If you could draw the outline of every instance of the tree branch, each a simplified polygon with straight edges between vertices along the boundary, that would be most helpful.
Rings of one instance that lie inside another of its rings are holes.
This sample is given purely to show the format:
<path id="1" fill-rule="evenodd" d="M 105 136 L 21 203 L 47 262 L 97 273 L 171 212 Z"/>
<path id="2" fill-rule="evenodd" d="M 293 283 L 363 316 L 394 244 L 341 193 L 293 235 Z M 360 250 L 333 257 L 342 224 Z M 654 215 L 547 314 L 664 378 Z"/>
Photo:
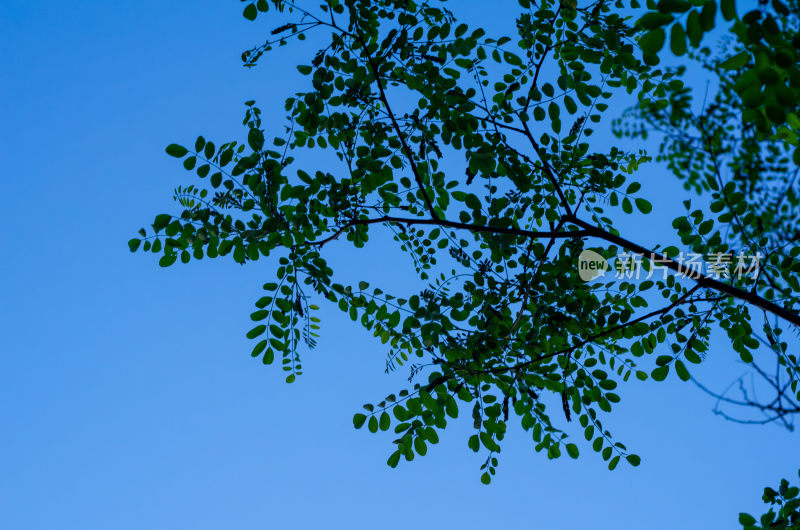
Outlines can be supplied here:
<path id="1" fill-rule="evenodd" d="M 574 218 L 574 213 L 563 191 L 559 182 L 545 158 L 541 148 L 534 138 L 528 126 L 526 121 L 522 120 L 522 124 L 525 134 L 542 163 L 545 175 L 554 187 L 556 192 L 558 195 L 562 205 L 565 209 L 568 216 Z"/>
<path id="2" fill-rule="evenodd" d="M 400 141 L 407 159 L 408 159 L 414 177 L 419 187 L 427 208 L 431 216 L 435 220 L 440 220 L 440 217 L 435 210 L 432 201 L 427 192 L 415 161 L 414 156 L 400 128 L 395 115 L 392 110 L 385 92 L 380 74 L 371 54 L 369 52 L 367 46 L 359 32 L 357 39 L 361 44 L 368 64 L 375 78 L 379 91 L 379 96 L 381 101 L 384 105 L 393 127 Z"/>
<path id="3" fill-rule="evenodd" d="M 592 335 L 569 347 L 558 351 L 543 355 L 531 360 L 513 366 L 491 371 L 493 373 L 500 373 L 511 370 L 517 370 L 556 356 L 569 353 L 591 342 L 598 340 L 626 327 L 648 319 L 658 315 L 666 313 L 675 307 L 687 301 L 688 297 L 701 287 L 697 284 L 672 303 L 658 310 L 646 314 L 631 321 L 616 325 L 612 327 Z"/>
<path id="4" fill-rule="evenodd" d="M 395 223 L 409 225 L 433 225 L 482 233 L 510 235 L 531 238 L 576 238 L 590 235 L 588 231 L 584 230 L 560 231 L 535 231 L 512 228 L 484 226 L 451 221 L 444 219 L 410 218 L 395 217 L 386 215 L 379 218 L 363 219 L 355 219 L 338 228 L 336 232 L 322 240 L 304 243 L 307 245 L 322 246 L 331 241 L 336 239 L 350 227 L 383 223 Z"/>
<path id="5" fill-rule="evenodd" d="M 695 281 L 699 285 L 747 302 L 757 307 L 773 314 L 795 325 L 800 327 L 800 315 L 768 300 L 752 292 L 747 291 L 707 276 L 668 257 L 650 250 L 601 228 L 581 220 L 568 214 L 568 220 L 586 230 L 590 235 L 618 245 L 630 251 L 649 257 L 670 269 Z"/>

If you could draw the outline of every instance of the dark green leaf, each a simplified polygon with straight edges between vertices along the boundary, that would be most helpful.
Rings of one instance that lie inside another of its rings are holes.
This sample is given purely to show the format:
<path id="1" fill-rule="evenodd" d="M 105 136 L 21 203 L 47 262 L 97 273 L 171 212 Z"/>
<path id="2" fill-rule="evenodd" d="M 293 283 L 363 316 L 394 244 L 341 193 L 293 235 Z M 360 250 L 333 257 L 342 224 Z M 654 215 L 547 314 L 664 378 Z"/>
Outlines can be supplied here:
<path id="1" fill-rule="evenodd" d="M 160 214 L 156 216 L 156 217 L 153 223 L 153 227 L 156 232 L 158 232 L 166 227 L 170 222 L 171 216 L 167 214 Z"/>
<path id="2" fill-rule="evenodd" d="M 639 39 L 639 45 L 643 52 L 650 54 L 656 54 L 662 49 L 665 41 L 665 33 L 663 29 L 659 28 L 649 31 Z"/>
<path id="3" fill-rule="evenodd" d="M 661 381 L 665 380 L 668 374 L 669 370 L 669 365 L 665 365 L 654 369 L 651 373 L 651 377 L 656 381 Z"/>
<path id="4" fill-rule="evenodd" d="M 366 421 L 367 417 L 366 415 L 361 413 L 358 413 L 354 415 L 353 420 L 354 428 L 359 429 L 363 426 Z"/>
<path id="5" fill-rule="evenodd" d="M 654 12 L 650 12 L 639 18 L 638 24 L 645 29 L 650 30 L 655 29 L 668 24 L 674 20 L 674 16 L 668 13 Z"/>
<path id="6" fill-rule="evenodd" d="M 256 5 L 251 3 L 244 8 L 243 15 L 245 19 L 252 21 L 256 19 L 258 12 Z"/>
<path id="7" fill-rule="evenodd" d="M 687 381 L 690 379 L 690 375 L 686 367 L 681 360 L 675 360 L 675 369 L 677 376 L 683 381 Z"/>
<path id="8" fill-rule="evenodd" d="M 686 36 L 682 26 L 678 22 L 672 26 L 670 37 L 670 45 L 672 52 L 676 55 L 680 56 L 685 54 L 687 50 L 686 43 Z"/>
<path id="9" fill-rule="evenodd" d="M 173 157 L 180 158 L 184 156 L 188 153 L 188 150 L 184 147 L 177 144 L 171 144 L 166 147 L 166 153 Z"/>
<path id="10" fill-rule="evenodd" d="M 577 446 L 577 445 L 570 443 L 566 445 L 566 449 L 569 456 L 574 459 L 578 458 L 579 454 L 579 450 Z"/>
<path id="11" fill-rule="evenodd" d="M 177 259 L 177 254 L 166 254 L 161 257 L 158 264 L 162 267 L 168 267 L 175 263 Z"/>
<path id="12" fill-rule="evenodd" d="M 750 515 L 746 513 L 740 513 L 738 519 L 740 524 L 745 525 L 755 525 L 756 523 L 756 519 Z"/>
<path id="13" fill-rule="evenodd" d="M 738 69 L 746 65 L 749 59 L 749 55 L 747 51 L 742 51 L 727 59 L 720 64 L 721 68 L 730 70 L 734 69 Z"/>
<path id="14" fill-rule="evenodd" d="M 630 454 L 626 456 L 626 460 L 633 466 L 636 467 L 640 465 L 641 460 L 639 456 L 634 454 Z"/>
<path id="15" fill-rule="evenodd" d="M 730 21 L 736 18 L 735 0 L 721 0 L 720 6 L 723 17 L 726 21 Z"/>
<path id="16" fill-rule="evenodd" d="M 651 203 L 641 198 L 636 198 L 635 201 L 637 207 L 642 213 L 647 214 L 652 211 L 652 207 Z"/>

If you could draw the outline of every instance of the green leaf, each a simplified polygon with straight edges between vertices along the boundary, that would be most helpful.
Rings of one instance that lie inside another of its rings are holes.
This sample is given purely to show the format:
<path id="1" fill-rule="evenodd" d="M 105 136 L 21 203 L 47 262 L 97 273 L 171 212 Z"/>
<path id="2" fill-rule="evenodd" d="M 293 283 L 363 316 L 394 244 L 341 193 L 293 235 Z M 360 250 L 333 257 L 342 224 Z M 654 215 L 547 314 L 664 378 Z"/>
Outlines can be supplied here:
<path id="1" fill-rule="evenodd" d="M 258 12 L 256 5 L 251 3 L 244 8 L 243 13 L 244 18 L 251 21 L 255 20 L 257 16 Z"/>
<path id="2" fill-rule="evenodd" d="M 177 254 L 164 254 L 160 259 L 158 264 L 162 267 L 168 267 L 175 263 L 177 259 Z"/>
<path id="3" fill-rule="evenodd" d="M 626 459 L 629 463 L 630 464 L 635 467 L 639 466 L 641 462 L 641 460 L 639 456 L 635 454 L 630 454 L 626 456 Z"/>
<path id="4" fill-rule="evenodd" d="M 135 252 L 139 247 L 141 243 L 141 239 L 135 238 L 129 240 L 128 245 L 131 252 Z"/>
<path id="5" fill-rule="evenodd" d="M 633 208 L 629 198 L 625 197 L 622 202 L 622 208 L 625 213 L 630 214 L 633 212 Z"/>
<path id="6" fill-rule="evenodd" d="M 678 256 L 679 252 L 680 252 L 678 248 L 674 246 L 668 246 L 663 249 L 662 253 L 666 256 L 672 258 Z"/>
<path id="7" fill-rule="evenodd" d="M 266 348 L 268 344 L 268 340 L 262 340 L 254 347 L 251 353 L 252 358 L 253 357 L 258 357 Z"/>
<path id="8" fill-rule="evenodd" d="M 639 39 L 639 45 L 643 52 L 649 54 L 656 54 L 662 49 L 665 42 L 666 35 L 663 29 L 659 28 L 649 31 Z"/>
<path id="9" fill-rule="evenodd" d="M 572 98 L 568 97 L 570 96 L 565 96 L 564 99 L 564 103 L 565 107 L 570 114 L 574 114 L 577 110 L 577 105 Z"/>
<path id="10" fill-rule="evenodd" d="M 274 351 L 270 348 L 268 349 L 267 349 L 262 360 L 263 364 L 267 365 L 271 364 L 274 360 Z"/>
<path id="11" fill-rule="evenodd" d="M 687 381 L 690 379 L 690 375 L 684 363 L 680 360 L 675 360 L 675 371 L 679 378 L 683 381 Z"/>
<path id="12" fill-rule="evenodd" d="M 704 4 L 700 13 L 700 22 L 702 29 L 706 32 L 710 31 L 714 27 L 715 23 L 715 19 L 717 6 L 715 0 L 706 0 L 705 4 Z"/>
<path id="13" fill-rule="evenodd" d="M 638 20 L 637 24 L 645 29 L 650 30 L 655 29 L 668 24 L 672 22 L 674 19 L 673 15 L 667 13 L 655 12 L 649 12 L 643 16 Z"/>
<path id="14" fill-rule="evenodd" d="M 258 325 L 249 331 L 245 336 L 249 339 L 253 339 L 263 334 L 266 329 L 266 325 Z"/>
<path id="15" fill-rule="evenodd" d="M 380 417 L 379 424 L 380 430 L 385 431 L 389 429 L 390 425 L 390 418 L 389 414 L 385 411 L 383 411 Z"/>
<path id="16" fill-rule="evenodd" d="M 374 415 L 369 418 L 368 425 L 368 430 L 372 433 L 376 433 L 379 429 L 379 423 L 377 418 Z"/>
<path id="17" fill-rule="evenodd" d="M 251 128 L 248 134 L 248 143 L 252 150 L 258 153 L 263 148 L 264 142 L 264 136 L 263 132 L 258 129 Z"/>
<path id="18" fill-rule="evenodd" d="M 171 144 L 166 147 L 166 153 L 173 157 L 180 158 L 184 156 L 188 153 L 188 149 L 184 147 L 177 144 Z"/>
<path id="19" fill-rule="evenodd" d="M 233 256 L 235 263 L 244 263 L 246 254 L 244 245 L 236 245 L 234 249 Z"/>
<path id="20" fill-rule="evenodd" d="M 691 350 L 688 350 L 684 352 L 684 357 L 690 362 L 694 364 L 699 364 L 703 361 L 702 360 L 697 353 Z"/>
<path id="21" fill-rule="evenodd" d="M 450 398 L 445 405 L 445 410 L 446 414 L 452 418 L 458 418 L 458 406 L 454 398 Z"/>
<path id="22" fill-rule="evenodd" d="M 574 459 L 577 459 L 579 455 L 579 451 L 578 446 L 572 443 L 568 443 L 570 444 L 566 444 L 566 450 L 569 456 Z"/>
<path id="23" fill-rule="evenodd" d="M 655 369 L 651 372 L 651 376 L 654 380 L 659 381 L 664 381 L 668 375 L 669 369 L 669 365 L 665 365 Z"/>
<path id="24" fill-rule="evenodd" d="M 733 20 L 736 16 L 735 0 L 721 0 L 720 7 L 723 18 L 727 21 Z"/>
<path id="25" fill-rule="evenodd" d="M 744 66 L 748 63 L 749 57 L 749 53 L 746 51 L 742 51 L 719 64 L 721 68 L 729 70 L 738 69 Z"/>
<path id="26" fill-rule="evenodd" d="M 755 525 L 757 521 L 754 517 L 746 513 L 740 513 L 738 519 L 740 524 L 747 526 L 750 525 Z"/>
<path id="27" fill-rule="evenodd" d="M 551 102 L 548 107 L 548 114 L 551 120 L 558 120 L 560 115 L 560 108 L 556 103 L 552 102 Z"/>
<path id="28" fill-rule="evenodd" d="M 643 214 L 648 214 L 652 211 L 652 207 L 651 203 L 644 199 L 640 198 L 636 198 L 635 201 L 637 207 Z"/>
<path id="29" fill-rule="evenodd" d="M 420 437 L 416 437 L 414 441 L 414 447 L 416 451 L 419 455 L 424 456 L 427 452 L 427 447 L 424 440 Z"/>
<path id="30" fill-rule="evenodd" d="M 682 13 L 688 11 L 691 7 L 690 1 L 682 0 L 659 0 L 657 6 L 660 12 L 673 12 Z"/>
<path id="31" fill-rule="evenodd" d="M 366 415 L 361 413 L 358 413 L 354 415 L 353 420 L 354 428 L 359 429 L 363 426 L 366 421 L 367 417 Z"/>
<path id="32" fill-rule="evenodd" d="M 269 315 L 269 311 L 265 309 L 261 310 L 251 313 L 251 320 L 255 321 L 259 321 L 263 320 Z"/>
<path id="33" fill-rule="evenodd" d="M 678 22 L 672 26 L 670 37 L 670 46 L 673 53 L 678 56 L 684 55 L 687 51 L 686 40 L 686 36 L 682 26 Z"/>
<path id="34" fill-rule="evenodd" d="M 695 47 L 699 47 L 703 37 L 703 31 L 698 12 L 693 10 L 689 14 L 686 21 L 686 33 L 692 46 Z"/>

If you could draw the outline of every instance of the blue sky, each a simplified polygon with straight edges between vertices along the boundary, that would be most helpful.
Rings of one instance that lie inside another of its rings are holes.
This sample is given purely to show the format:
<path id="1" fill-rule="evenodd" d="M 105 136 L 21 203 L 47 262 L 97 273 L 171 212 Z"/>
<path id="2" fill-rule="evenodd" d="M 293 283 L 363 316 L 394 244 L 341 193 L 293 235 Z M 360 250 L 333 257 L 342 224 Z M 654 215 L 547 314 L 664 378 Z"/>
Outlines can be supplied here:
<path id="1" fill-rule="evenodd" d="M 239 53 L 262 39 L 271 22 L 246 23 L 237 1 L 33 2 L 6 0 L 0 6 L 0 67 L 0 159 L 3 175 L 0 206 L 5 222 L 0 268 L 0 529 L 188 529 L 310 528 L 495 527 L 625 529 L 734 528 L 739 510 L 758 512 L 762 487 L 794 473 L 797 436 L 775 427 L 749 427 L 728 423 L 710 414 L 712 403 L 690 383 L 633 383 L 622 387 L 623 400 L 610 422 L 616 436 L 644 459 L 639 469 L 622 465 L 612 473 L 586 445 L 580 460 L 549 461 L 533 451 L 529 435 L 514 427 L 505 441 L 497 479 L 488 487 L 479 483 L 480 458 L 466 448 L 467 422 L 456 422 L 427 456 L 393 470 L 386 466 L 391 437 L 353 430 L 351 418 L 361 405 L 402 387 L 404 375 L 384 376 L 384 349 L 334 308 L 322 306 L 323 334 L 318 349 L 305 355 L 305 375 L 287 386 L 280 371 L 250 358 L 246 333 L 253 304 L 273 267 L 264 261 L 245 267 L 217 260 L 161 269 L 151 256 L 129 253 L 125 242 L 158 213 L 170 209 L 172 188 L 192 180 L 163 150 L 170 142 L 190 143 L 198 133 L 220 141 L 238 137 L 244 100 L 258 99 L 268 122 L 280 125 L 282 101 L 301 81 L 293 66 L 300 50 L 269 56 L 253 71 L 240 67 Z M 619 226 L 652 243 L 668 230 L 669 209 L 684 196 L 666 171 L 653 167 L 642 178 L 648 196 L 660 197 L 651 226 L 624 220 Z M 379 245 L 380 252 L 343 252 L 335 257 L 350 278 L 361 268 L 401 283 L 413 272 L 390 245 Z M 744 371 L 724 341 L 718 341 L 697 376 L 722 384 Z M 480 15 L 481 2 L 460 4 L 470 16 Z"/>

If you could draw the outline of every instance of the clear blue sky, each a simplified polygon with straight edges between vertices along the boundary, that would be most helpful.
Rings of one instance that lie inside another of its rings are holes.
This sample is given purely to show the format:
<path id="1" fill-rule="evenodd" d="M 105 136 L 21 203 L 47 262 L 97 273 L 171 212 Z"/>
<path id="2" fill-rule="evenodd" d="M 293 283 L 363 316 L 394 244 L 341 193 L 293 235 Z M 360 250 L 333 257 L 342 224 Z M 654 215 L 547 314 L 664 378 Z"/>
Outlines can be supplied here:
<path id="1" fill-rule="evenodd" d="M 798 437 L 775 427 L 748 427 L 727 423 L 710 414 L 711 402 L 689 383 L 637 383 L 622 387 L 623 400 L 609 424 L 617 437 L 644 458 L 639 469 L 621 465 L 614 473 L 585 445 L 581 460 L 548 461 L 534 452 L 528 435 L 515 427 L 507 437 L 497 478 L 490 487 L 479 484 L 480 458 L 466 448 L 467 423 L 457 422 L 425 457 L 391 471 L 386 465 L 391 437 L 352 430 L 351 417 L 362 405 L 399 388 L 404 377 L 383 376 L 383 349 L 333 308 L 323 307 L 323 335 L 318 349 L 305 355 L 305 375 L 292 385 L 284 384 L 279 370 L 249 358 L 248 315 L 272 269 L 266 261 L 245 267 L 213 260 L 162 270 L 150 256 L 128 253 L 126 241 L 156 214 L 169 209 L 172 188 L 192 180 L 163 150 L 172 141 L 189 143 L 198 133 L 223 141 L 239 135 L 243 101 L 255 98 L 277 126 L 284 97 L 300 84 L 293 67 L 298 51 L 268 57 L 257 70 L 240 67 L 239 52 L 262 39 L 270 22 L 246 23 L 238 1 L 40 2 L 5 0 L 0 5 L 0 170 L 3 176 L 0 209 L 6 228 L 0 244 L 0 522 L 2 530 L 101 529 L 405 528 L 412 525 L 424 528 L 657 529 L 735 529 L 738 510 L 759 511 L 761 488 L 796 471 Z M 646 193 L 658 198 L 653 228 L 628 221 L 625 227 L 654 243 L 681 191 L 663 170 L 652 168 L 644 180 Z M 341 254 L 340 263 L 393 275 L 400 286 L 410 269 L 386 247 L 385 253 Z M 722 384 L 742 371 L 724 341 L 719 341 L 698 376 Z M 460 7 L 476 17 L 483 2 L 464 2 Z"/>

